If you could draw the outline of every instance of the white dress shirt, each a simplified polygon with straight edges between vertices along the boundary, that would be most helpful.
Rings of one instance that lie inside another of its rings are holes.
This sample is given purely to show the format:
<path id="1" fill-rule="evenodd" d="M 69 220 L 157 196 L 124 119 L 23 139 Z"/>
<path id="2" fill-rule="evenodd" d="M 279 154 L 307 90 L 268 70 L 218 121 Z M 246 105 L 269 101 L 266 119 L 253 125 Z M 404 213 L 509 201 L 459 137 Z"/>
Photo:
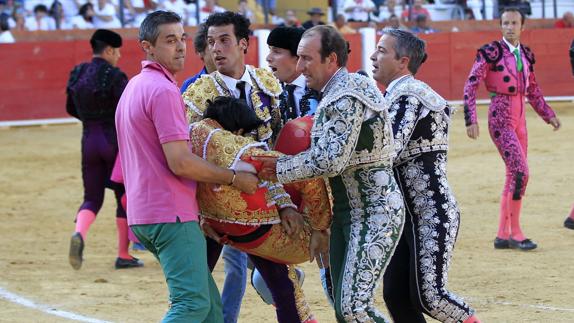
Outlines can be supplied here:
<path id="1" fill-rule="evenodd" d="M 240 90 L 236 86 L 238 81 L 245 81 L 245 91 L 247 98 L 247 104 L 251 107 L 253 106 L 251 100 L 251 96 L 252 82 L 251 77 L 248 71 L 248 67 L 245 65 L 245 70 L 241 78 L 238 80 L 226 75 L 220 74 L 222 73 L 217 72 L 221 78 L 224 82 L 227 88 L 235 98 L 240 98 Z"/>

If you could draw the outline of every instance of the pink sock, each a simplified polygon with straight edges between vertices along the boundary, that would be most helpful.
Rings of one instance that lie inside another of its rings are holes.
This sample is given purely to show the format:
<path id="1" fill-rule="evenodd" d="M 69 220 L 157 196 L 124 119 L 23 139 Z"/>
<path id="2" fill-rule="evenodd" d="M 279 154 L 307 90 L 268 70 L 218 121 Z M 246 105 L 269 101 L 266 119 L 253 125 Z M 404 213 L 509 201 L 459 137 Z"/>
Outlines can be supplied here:
<path id="1" fill-rule="evenodd" d="M 91 225 L 95 220 L 96 218 L 96 214 L 92 211 L 87 209 L 83 209 L 78 212 L 78 213 L 76 217 L 76 221 L 75 232 L 79 232 L 84 240 L 86 240 L 87 233 Z"/>
<path id="2" fill-rule="evenodd" d="M 510 236 L 510 230 L 509 211 L 509 207 L 508 194 L 504 193 L 501 198 L 500 205 L 499 224 L 497 236 L 498 238 L 507 240 Z"/>
<path id="3" fill-rule="evenodd" d="M 127 199 L 126 194 L 123 194 L 120 200 L 120 202 L 122 206 L 127 213 Z"/>
<path id="4" fill-rule="evenodd" d="M 570 213 L 569 218 L 573 219 L 574 221 L 574 204 L 573 206 Z"/>
<path id="5" fill-rule="evenodd" d="M 466 319 L 463 323 L 480 323 L 480 321 L 477 317 L 476 315 L 472 315 L 472 316 Z"/>
<path id="6" fill-rule="evenodd" d="M 512 238 L 517 241 L 522 241 L 526 238 L 523 233 L 520 227 L 520 217 L 521 213 L 522 199 L 518 200 L 513 200 L 510 193 L 508 196 L 510 216 L 511 234 Z"/>
<path id="7" fill-rule="evenodd" d="M 117 231 L 118 241 L 118 257 L 125 259 L 130 259 L 133 257 L 129 253 L 129 244 L 128 233 L 129 229 L 126 218 L 116 218 Z"/>

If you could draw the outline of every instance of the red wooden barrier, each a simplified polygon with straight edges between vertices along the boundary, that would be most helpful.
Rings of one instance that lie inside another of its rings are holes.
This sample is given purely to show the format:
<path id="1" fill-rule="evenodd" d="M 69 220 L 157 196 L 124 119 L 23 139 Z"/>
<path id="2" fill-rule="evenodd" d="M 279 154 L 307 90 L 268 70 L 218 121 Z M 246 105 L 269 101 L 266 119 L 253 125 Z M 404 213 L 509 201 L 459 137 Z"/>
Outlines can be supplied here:
<path id="1" fill-rule="evenodd" d="M 90 59 L 91 53 L 88 42 L 84 39 L 64 42 L 44 41 L 0 45 L 0 61 L 4 70 L 0 75 L 0 121 L 67 117 L 65 110 L 65 87 L 70 70 L 77 64 Z M 456 100 L 462 99 L 463 86 L 469 72 L 478 48 L 485 43 L 501 37 L 499 32 L 479 32 L 440 33 L 422 36 L 427 42 L 429 58 L 419 71 L 417 77 L 427 82 L 447 99 Z M 574 36 L 574 29 L 539 29 L 524 31 L 522 41 L 533 49 L 537 59 L 535 67 L 537 78 L 546 96 L 574 96 L 574 79 L 571 74 L 568 55 L 568 49 Z M 122 57 L 118 66 L 130 77 L 138 73 L 141 67 L 140 61 L 145 57 L 136 40 L 126 39 L 122 48 Z M 196 73 L 202 68 L 202 64 L 195 54 L 190 40 L 188 43 L 186 69 L 177 76 L 180 83 L 186 78 Z M 347 35 L 351 48 L 350 59 L 348 65 L 349 70 L 355 71 L 361 68 L 361 40 L 359 35 Z M 257 39 L 251 39 L 247 62 L 257 66 Z M 486 92 L 481 85 L 480 98 L 486 98 Z"/>

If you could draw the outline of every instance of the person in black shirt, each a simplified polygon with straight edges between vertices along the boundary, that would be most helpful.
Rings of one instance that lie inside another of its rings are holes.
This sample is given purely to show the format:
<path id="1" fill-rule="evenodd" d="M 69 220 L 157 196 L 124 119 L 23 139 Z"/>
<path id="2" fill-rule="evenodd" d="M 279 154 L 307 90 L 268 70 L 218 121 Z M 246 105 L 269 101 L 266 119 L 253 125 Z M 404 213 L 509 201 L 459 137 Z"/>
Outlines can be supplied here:
<path id="1" fill-rule="evenodd" d="M 84 200 L 80 207 L 76 217 L 75 231 L 71 239 L 69 254 L 69 261 L 72 267 L 77 270 L 82 267 L 84 243 L 88 231 L 103 203 L 104 197 L 104 191 L 106 187 L 113 189 L 115 194 L 117 203 L 116 218 L 118 233 L 118 255 L 115 265 L 116 269 L 143 266 L 143 263 L 129 254 L 128 228 L 125 210 L 122 206 L 120 200 L 125 191 L 123 185 L 113 183 L 109 180 L 118 150 L 117 138 L 114 119 L 117 104 L 128 80 L 126 75 L 116 65 L 120 57 L 120 48 L 122 44 L 122 39 L 120 35 L 110 30 L 99 29 L 94 32 L 90 40 L 93 53 L 92 61 L 75 66 L 71 72 L 66 89 L 67 95 L 66 109 L 69 114 L 82 122 L 83 130 L 81 143 L 82 161 L 82 175 L 84 190 Z"/>

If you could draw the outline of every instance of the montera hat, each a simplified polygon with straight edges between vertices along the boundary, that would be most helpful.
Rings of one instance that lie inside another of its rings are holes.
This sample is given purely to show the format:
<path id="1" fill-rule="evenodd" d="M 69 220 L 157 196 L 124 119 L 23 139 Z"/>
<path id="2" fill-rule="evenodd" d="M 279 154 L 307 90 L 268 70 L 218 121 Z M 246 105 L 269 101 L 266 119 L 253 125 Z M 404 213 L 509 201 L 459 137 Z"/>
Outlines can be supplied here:
<path id="1" fill-rule="evenodd" d="M 319 15 L 323 16 L 324 14 L 321 8 L 317 7 L 313 7 L 306 13 L 309 15 Z"/>
<path id="2" fill-rule="evenodd" d="M 121 36 L 117 33 L 110 30 L 104 29 L 99 29 L 95 31 L 90 40 L 90 45 L 94 46 L 95 41 L 100 41 L 114 48 L 118 48 L 122 46 L 122 40 Z"/>
<path id="3" fill-rule="evenodd" d="M 271 31 L 267 39 L 267 45 L 289 50 L 292 56 L 297 56 L 297 49 L 302 36 L 304 32 L 304 30 L 300 28 L 292 27 L 277 27 Z"/>

